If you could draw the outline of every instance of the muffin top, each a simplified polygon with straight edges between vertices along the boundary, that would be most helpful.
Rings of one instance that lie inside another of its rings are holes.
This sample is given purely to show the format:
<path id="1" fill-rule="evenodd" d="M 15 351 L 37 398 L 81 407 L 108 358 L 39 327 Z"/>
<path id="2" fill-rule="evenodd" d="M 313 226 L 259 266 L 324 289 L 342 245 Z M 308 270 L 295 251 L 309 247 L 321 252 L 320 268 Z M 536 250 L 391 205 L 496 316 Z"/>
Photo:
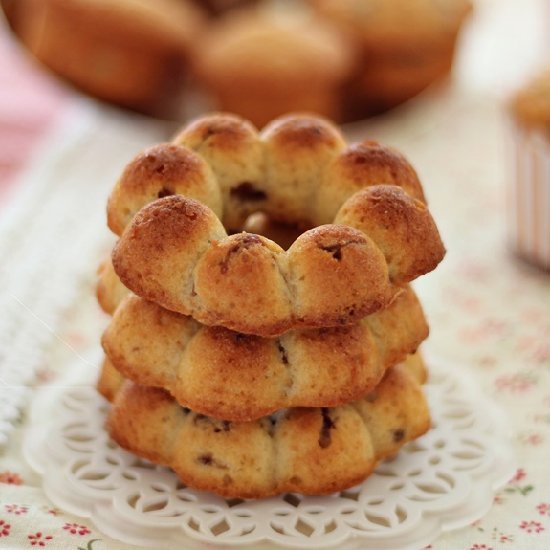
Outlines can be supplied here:
<path id="1" fill-rule="evenodd" d="M 178 0 L 157 0 L 153 2 L 145 0 L 43 0 L 45 5 L 70 18 L 74 25 L 77 21 L 79 25 L 96 27 L 111 36 L 110 40 L 116 43 L 119 40 L 133 38 L 137 41 L 147 43 L 147 47 L 156 44 L 160 46 L 168 46 L 181 49 L 187 48 L 203 22 L 203 13 L 190 2 Z"/>
<path id="2" fill-rule="evenodd" d="M 365 44 L 374 48 L 394 42 L 411 41 L 431 41 L 453 37 L 456 33 L 465 17 L 471 10 L 471 0 L 309 0 L 314 8 L 329 19 L 346 27 L 348 31 L 355 33 Z"/>
<path id="3" fill-rule="evenodd" d="M 286 88 L 293 83 L 307 83 L 312 86 L 317 84 L 341 80 L 349 71 L 352 63 L 352 55 L 349 44 L 331 27 L 320 21 L 313 22 L 307 18 L 293 17 L 290 12 L 284 16 L 274 17 L 265 12 L 250 10 L 233 14 L 212 27 L 196 52 L 196 69 L 205 80 L 217 82 L 236 79 L 249 85 L 269 83 L 270 86 Z"/>
<path id="4" fill-rule="evenodd" d="M 550 67 L 539 73 L 526 84 L 515 96 L 512 100 L 511 108 L 518 121 L 528 126 L 536 127 L 550 132 Z"/>

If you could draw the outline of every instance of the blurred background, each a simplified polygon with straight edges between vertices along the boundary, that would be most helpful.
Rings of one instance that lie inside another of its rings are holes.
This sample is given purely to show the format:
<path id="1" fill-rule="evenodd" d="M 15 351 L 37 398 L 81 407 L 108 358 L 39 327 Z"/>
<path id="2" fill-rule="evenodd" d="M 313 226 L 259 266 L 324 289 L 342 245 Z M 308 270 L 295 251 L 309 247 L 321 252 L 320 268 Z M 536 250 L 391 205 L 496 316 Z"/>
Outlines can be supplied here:
<path id="1" fill-rule="evenodd" d="M 528 476 L 529 495 L 514 484 L 502 493 L 483 525 L 445 535 L 440 548 L 496 548 L 500 537 L 511 535 L 520 547 L 550 548 L 550 522 L 535 510 L 548 501 L 550 429 L 550 73 L 517 103 L 510 100 L 550 62 L 550 0 L 0 0 L 0 227 L 0 383 L 0 404 L 12 402 L 14 412 L 25 402 L 17 390 L 54 379 L 77 365 L 98 368 L 98 338 L 107 320 L 95 303 L 96 268 L 115 242 L 106 226 L 105 207 L 108 194 L 126 164 L 146 146 L 170 139 L 188 119 L 213 109 L 235 111 L 261 127 L 270 119 L 288 111 L 309 110 L 337 120 L 349 140 L 375 139 L 398 148 L 416 168 L 448 252 L 438 270 L 414 284 L 430 322 L 428 352 L 461 367 L 508 413 L 523 477 Z M 520 522 L 533 519 L 547 522 L 538 547 Z M 8 422 L 0 422 L 0 444 L 17 413 L 9 411 Z M 9 467 L 15 470 L 20 466 L 15 457 Z"/>
<path id="2" fill-rule="evenodd" d="M 5 19 L 0 26 L 0 138 L 0 189 L 4 188 L 42 128 L 74 98 L 85 96 L 173 124 L 166 132 L 191 117 L 212 109 L 237 112 L 260 127 L 279 114 L 300 110 L 316 112 L 340 122 L 356 121 L 390 112 L 407 118 L 416 107 L 456 94 L 479 94 L 501 103 L 549 58 L 550 6 L 546 0 L 294 0 L 284 1 L 248 0 L 1 0 Z"/>

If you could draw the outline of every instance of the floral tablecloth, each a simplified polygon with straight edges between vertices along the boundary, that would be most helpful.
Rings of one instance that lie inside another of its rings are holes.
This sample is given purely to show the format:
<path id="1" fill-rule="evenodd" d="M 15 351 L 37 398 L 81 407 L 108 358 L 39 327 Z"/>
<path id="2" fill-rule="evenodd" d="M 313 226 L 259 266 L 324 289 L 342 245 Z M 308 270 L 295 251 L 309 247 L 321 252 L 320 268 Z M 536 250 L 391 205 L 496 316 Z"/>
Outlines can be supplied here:
<path id="1" fill-rule="evenodd" d="M 386 119 L 351 126 L 348 130 L 350 138 L 372 137 L 399 147 L 417 167 L 448 250 L 447 257 L 437 271 L 419 280 L 417 287 L 432 328 L 427 350 L 476 380 L 487 399 L 495 401 L 507 415 L 519 466 L 515 475 L 495 497 L 493 508 L 485 517 L 466 528 L 443 535 L 430 548 L 448 550 L 495 550 L 501 548 L 543 550 L 550 549 L 550 276 L 517 261 L 506 247 L 507 188 L 513 170 L 505 114 L 494 100 L 446 91 L 439 91 Z M 23 409 L 5 447 L 0 449 L 0 547 L 14 550 L 33 547 L 66 550 L 120 550 L 134 547 L 110 539 L 85 519 L 73 516 L 53 507 L 41 489 L 41 480 L 25 465 L 20 450 L 28 415 Z M 35 368 L 35 385 L 60 383 L 69 368 L 98 369 L 90 358 L 96 355 L 99 335 L 107 320 L 94 302 L 95 264 L 111 244 L 107 231 L 98 227 L 97 240 L 92 248 L 79 251 L 88 256 L 89 272 L 79 275 L 72 306 L 66 309 L 55 327 L 36 325 L 49 336 L 49 343 Z M 104 158 L 90 157 L 90 145 L 100 138 L 97 124 L 81 128 L 79 136 L 56 150 L 56 163 L 65 163 L 64 150 L 73 156 L 81 154 L 86 166 L 109 164 Z M 137 123 L 134 129 L 142 132 L 141 142 L 127 132 L 114 144 L 128 155 L 157 131 Z M 116 158 L 117 167 L 128 158 Z M 102 182 L 106 194 L 110 181 Z M 31 318 L 34 304 L 28 304 Z M 117 125 L 108 130 L 117 133 Z"/>

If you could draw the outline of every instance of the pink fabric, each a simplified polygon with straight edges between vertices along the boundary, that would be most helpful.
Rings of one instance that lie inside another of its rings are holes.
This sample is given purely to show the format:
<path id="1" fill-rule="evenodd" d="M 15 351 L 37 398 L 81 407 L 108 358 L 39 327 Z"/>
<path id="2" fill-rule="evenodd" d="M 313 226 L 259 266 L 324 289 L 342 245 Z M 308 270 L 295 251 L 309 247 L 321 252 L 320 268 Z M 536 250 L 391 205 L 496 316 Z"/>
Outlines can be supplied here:
<path id="1" fill-rule="evenodd" d="M 6 28 L 0 25 L 0 207 L 5 203 L 8 190 L 16 180 L 16 176 L 37 146 L 52 123 L 60 114 L 67 102 L 70 92 L 57 82 L 38 66 L 14 39 Z"/>

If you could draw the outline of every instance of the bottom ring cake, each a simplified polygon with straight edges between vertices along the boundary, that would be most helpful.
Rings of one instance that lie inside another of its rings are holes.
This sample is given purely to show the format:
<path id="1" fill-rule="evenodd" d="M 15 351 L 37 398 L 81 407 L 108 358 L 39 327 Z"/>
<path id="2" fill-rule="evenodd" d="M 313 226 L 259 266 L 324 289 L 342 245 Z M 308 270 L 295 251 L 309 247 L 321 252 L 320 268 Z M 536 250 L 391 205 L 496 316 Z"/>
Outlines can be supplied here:
<path id="1" fill-rule="evenodd" d="M 390 368 L 378 386 L 362 399 L 343 406 L 332 408 L 296 408 L 284 409 L 255 421 L 237 423 L 214 419 L 181 407 L 165 390 L 139 385 L 124 379 L 106 359 L 98 385 L 99 391 L 113 403 L 106 423 L 110 435 L 119 445 L 141 457 L 172 468 L 186 485 L 196 489 L 214 492 L 225 497 L 259 498 L 287 492 L 317 495 L 328 494 L 346 489 L 363 481 L 382 459 L 396 454 L 403 445 L 425 433 L 430 427 L 429 409 L 421 387 L 426 375 L 420 356 L 412 354 L 404 363 Z"/>

